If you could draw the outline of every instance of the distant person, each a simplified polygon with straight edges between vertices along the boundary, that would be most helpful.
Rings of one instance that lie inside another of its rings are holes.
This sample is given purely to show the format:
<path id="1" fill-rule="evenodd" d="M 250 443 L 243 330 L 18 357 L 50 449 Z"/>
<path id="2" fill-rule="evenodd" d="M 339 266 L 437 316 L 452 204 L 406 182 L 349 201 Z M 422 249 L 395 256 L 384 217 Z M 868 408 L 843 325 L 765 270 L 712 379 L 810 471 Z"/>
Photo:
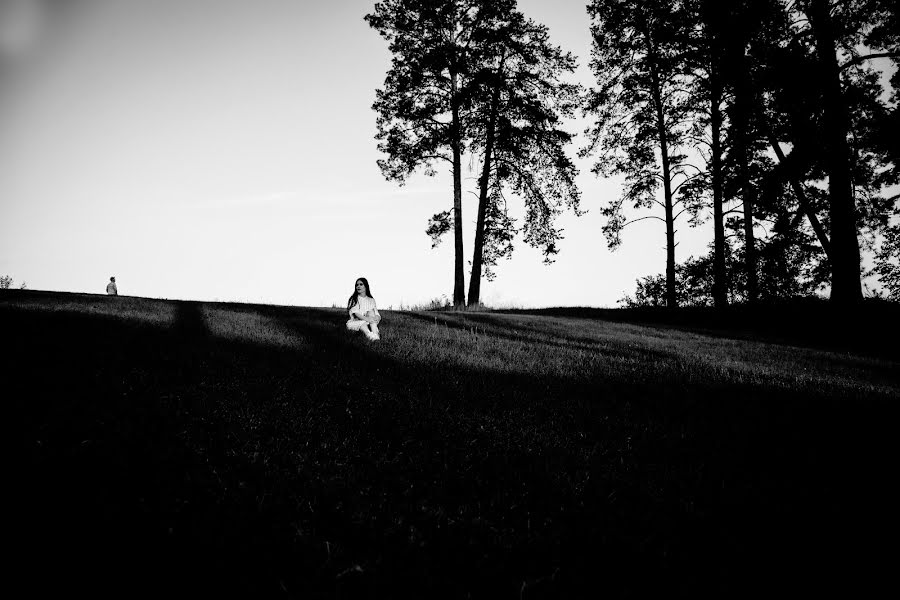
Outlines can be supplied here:
<path id="1" fill-rule="evenodd" d="M 110 277 L 110 281 L 107 286 L 106 289 L 108 295 L 114 296 L 118 295 L 116 282 L 115 281 L 115 277 Z"/>
<path id="2" fill-rule="evenodd" d="M 355 290 L 348 300 L 348 307 L 349 319 L 346 324 L 347 328 L 352 331 L 362 331 L 370 341 L 376 341 L 380 339 L 378 324 L 381 319 L 374 299 L 371 295 L 368 281 L 364 278 L 358 278 L 355 284 Z"/>

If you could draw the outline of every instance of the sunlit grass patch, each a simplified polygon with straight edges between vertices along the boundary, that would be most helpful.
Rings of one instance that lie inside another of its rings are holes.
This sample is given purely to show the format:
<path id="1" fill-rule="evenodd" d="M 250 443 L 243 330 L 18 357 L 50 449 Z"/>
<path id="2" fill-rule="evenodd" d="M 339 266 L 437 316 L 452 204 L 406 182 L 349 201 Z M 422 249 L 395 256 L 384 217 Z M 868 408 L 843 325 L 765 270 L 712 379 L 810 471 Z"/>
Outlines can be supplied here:
<path id="1" fill-rule="evenodd" d="M 9 294 L 0 298 L 0 304 L 5 303 L 16 309 L 60 315 L 78 315 L 108 317 L 157 326 L 171 326 L 176 318 L 177 306 L 175 301 L 158 300 L 123 296 L 111 297 L 98 295 L 76 294 L 66 294 L 54 295 L 50 293 L 29 291 L 16 295 Z"/>
<path id="2" fill-rule="evenodd" d="M 295 331 L 290 330 L 282 321 L 271 315 L 267 315 L 257 311 L 239 309 L 233 306 L 209 304 L 203 304 L 200 309 L 205 327 L 211 335 L 226 340 L 242 342 L 282 348 L 299 349 L 307 343 L 302 336 Z"/>
<path id="3" fill-rule="evenodd" d="M 788 389 L 828 391 L 853 390 L 889 393 L 898 389 L 900 366 L 892 360 L 843 355 L 836 352 L 774 344 L 753 340 L 738 340 L 671 329 L 594 320 L 523 315 L 446 313 L 394 313 L 395 317 L 383 327 L 383 338 L 387 343 L 378 350 L 401 361 L 437 365 L 443 364 L 487 369 L 504 373 L 536 375 L 577 380 L 600 380 L 649 383 L 678 382 L 709 385 L 733 383 Z"/>

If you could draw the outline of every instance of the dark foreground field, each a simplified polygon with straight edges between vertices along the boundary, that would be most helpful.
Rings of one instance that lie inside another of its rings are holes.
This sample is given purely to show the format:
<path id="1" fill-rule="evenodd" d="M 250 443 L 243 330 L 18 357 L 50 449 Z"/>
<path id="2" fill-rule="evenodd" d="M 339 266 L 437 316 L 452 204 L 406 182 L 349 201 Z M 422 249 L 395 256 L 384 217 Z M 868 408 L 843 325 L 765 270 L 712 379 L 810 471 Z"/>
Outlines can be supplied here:
<path id="1" fill-rule="evenodd" d="M 708 313 L 611 313 L 479 314 L 387 312 L 379 346 L 346 332 L 340 310 L 185 302 L 17 291 L 0 294 L 0 328 L 7 351 L 1 374 L 12 454 L 6 483 L 8 571 L 27 597 L 56 595 L 188 597 L 393 598 L 766 597 L 840 590 L 861 593 L 894 584 L 897 498 L 893 491 L 900 374 L 894 324 L 864 316 L 834 341 L 808 326 L 748 329 Z M 822 327 L 837 326 L 837 318 L 818 308 Z"/>

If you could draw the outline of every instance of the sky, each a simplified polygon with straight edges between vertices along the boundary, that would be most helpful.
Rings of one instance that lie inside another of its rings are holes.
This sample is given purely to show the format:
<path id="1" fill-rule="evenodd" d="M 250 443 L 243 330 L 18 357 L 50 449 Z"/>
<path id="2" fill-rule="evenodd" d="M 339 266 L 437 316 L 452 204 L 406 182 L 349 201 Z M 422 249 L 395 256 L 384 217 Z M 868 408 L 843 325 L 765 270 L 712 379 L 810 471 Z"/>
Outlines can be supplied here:
<path id="1" fill-rule="evenodd" d="M 425 231 L 429 217 L 453 206 L 450 173 L 412 175 L 404 187 L 385 180 L 378 168 L 375 114 L 371 106 L 389 68 L 390 55 L 383 39 L 362 18 L 375 7 L 372 0 L 0 0 L 0 272 L 33 289 L 103 294 L 110 276 L 115 276 L 120 294 L 146 297 L 320 306 L 345 305 L 357 277 L 366 276 L 380 308 L 422 305 L 453 294 L 453 254 L 450 235 L 434 250 Z M 594 177 L 589 159 L 576 159 L 583 136 L 569 150 L 580 170 L 583 217 L 566 213 L 557 221 L 565 236 L 554 264 L 545 266 L 541 254 L 518 237 L 512 259 L 498 264 L 496 280 L 482 283 L 482 300 L 492 307 L 611 306 L 635 287 L 636 278 L 665 271 L 665 236 L 662 222 L 648 219 L 626 228 L 622 248 L 610 253 L 601 231 L 600 207 L 620 194 L 619 180 Z M 579 58 L 576 79 L 590 85 L 588 20 L 582 0 L 519 0 L 519 10 L 549 28 L 551 40 Z M 477 164 L 465 171 L 463 215 L 466 265 L 471 259 L 476 204 Z M 704 253 L 712 235 L 710 224 L 692 231 L 684 221 L 678 229 L 677 261 Z M 522 216 L 521 202 L 512 201 L 511 216 Z M 587 123 L 575 120 L 569 130 L 580 133 Z"/>

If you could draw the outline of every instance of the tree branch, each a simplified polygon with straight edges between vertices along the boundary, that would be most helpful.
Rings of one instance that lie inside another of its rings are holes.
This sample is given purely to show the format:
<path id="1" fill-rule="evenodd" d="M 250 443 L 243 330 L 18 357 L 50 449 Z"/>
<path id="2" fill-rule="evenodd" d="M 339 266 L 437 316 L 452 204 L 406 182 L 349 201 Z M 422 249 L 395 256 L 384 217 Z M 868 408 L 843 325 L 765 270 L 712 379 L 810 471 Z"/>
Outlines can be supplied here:
<path id="1" fill-rule="evenodd" d="M 665 224 L 665 220 L 661 217 L 650 215 L 651 216 L 646 216 L 636 219 L 629 221 L 622 225 L 622 229 L 623 228 L 629 225 L 643 220 L 650 219 L 655 219 L 661 221 Z"/>
<path id="2" fill-rule="evenodd" d="M 692 176 L 687 177 L 672 189 L 673 196 L 684 184 L 705 174 L 705 172 L 701 171 Z"/>
<path id="3" fill-rule="evenodd" d="M 858 64 L 870 59 L 881 58 L 893 58 L 895 59 L 900 58 L 900 53 L 894 52 L 884 52 L 858 56 L 848 61 L 838 69 L 842 71 L 856 64 Z"/>
<path id="4" fill-rule="evenodd" d="M 440 159 L 448 162 L 452 164 L 453 164 L 453 162 L 451 158 L 446 156 L 440 155 L 422 155 L 422 157 L 420 158 L 427 159 Z"/>

